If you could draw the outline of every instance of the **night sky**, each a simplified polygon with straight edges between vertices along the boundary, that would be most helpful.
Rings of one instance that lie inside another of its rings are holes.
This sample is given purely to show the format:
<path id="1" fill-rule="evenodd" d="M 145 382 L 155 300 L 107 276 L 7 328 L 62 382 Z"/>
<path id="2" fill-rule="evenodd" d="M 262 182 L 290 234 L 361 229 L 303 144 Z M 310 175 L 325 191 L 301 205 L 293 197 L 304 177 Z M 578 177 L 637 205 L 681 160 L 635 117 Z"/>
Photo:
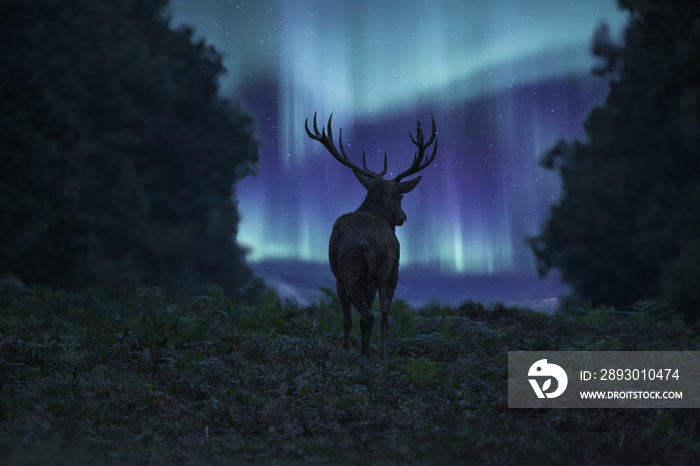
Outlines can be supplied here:
<path id="1" fill-rule="evenodd" d="M 257 119 L 261 163 L 258 177 L 242 180 L 237 191 L 242 219 L 238 241 L 251 249 L 248 261 L 284 260 L 327 264 L 327 244 L 333 223 L 340 214 L 357 209 L 366 192 L 349 170 L 337 163 L 320 144 L 307 138 L 303 122 L 317 111 L 320 125 L 333 113 L 334 135 L 342 126 L 346 152 L 359 164 L 364 148 L 370 168 L 380 171 L 385 150 L 389 157 L 389 178 L 408 167 L 415 149 L 408 136 L 419 119 L 429 132 L 431 112 L 438 126 L 439 149 L 435 162 L 423 171 L 421 184 L 402 201 L 409 220 L 396 231 L 402 246 L 401 265 L 429 266 L 445 274 L 534 274 L 534 260 L 524 238 L 537 233 L 550 205 L 560 195 L 557 175 L 538 166 L 538 159 L 560 138 L 582 137 L 581 123 L 590 109 L 604 98 L 607 85 L 589 73 L 595 62 L 590 50 L 594 31 L 604 20 L 611 28 L 613 38 L 619 38 L 627 16 L 613 0 L 569 1 L 538 0 L 422 1 L 234 1 L 194 0 L 172 2 L 173 25 L 186 23 L 224 55 L 228 73 L 221 80 L 221 94 L 241 102 Z"/>

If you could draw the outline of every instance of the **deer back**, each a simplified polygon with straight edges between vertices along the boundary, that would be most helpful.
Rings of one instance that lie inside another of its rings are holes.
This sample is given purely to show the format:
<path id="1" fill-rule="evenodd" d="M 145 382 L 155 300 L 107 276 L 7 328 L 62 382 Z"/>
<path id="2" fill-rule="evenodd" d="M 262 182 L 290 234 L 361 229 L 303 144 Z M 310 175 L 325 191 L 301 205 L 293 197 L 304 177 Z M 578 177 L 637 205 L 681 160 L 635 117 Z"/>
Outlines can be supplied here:
<path id="1" fill-rule="evenodd" d="M 393 228 L 388 222 L 367 212 L 357 211 L 340 216 L 335 222 L 329 243 L 329 261 L 332 272 L 347 284 L 358 281 L 365 277 L 363 285 L 373 284 L 377 278 L 387 280 L 391 282 L 398 282 L 398 265 L 400 253 L 400 245 Z"/>

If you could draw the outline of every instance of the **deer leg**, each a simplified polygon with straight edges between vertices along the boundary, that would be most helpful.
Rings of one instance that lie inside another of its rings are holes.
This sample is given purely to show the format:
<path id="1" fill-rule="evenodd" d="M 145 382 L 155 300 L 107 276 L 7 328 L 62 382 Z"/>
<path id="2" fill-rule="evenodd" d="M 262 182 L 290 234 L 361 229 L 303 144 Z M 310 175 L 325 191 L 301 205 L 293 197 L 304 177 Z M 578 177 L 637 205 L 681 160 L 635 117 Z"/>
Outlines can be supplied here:
<path id="1" fill-rule="evenodd" d="M 386 337 L 388 329 L 388 312 L 394 292 L 389 288 L 379 288 L 379 294 L 381 313 L 381 321 L 382 343 L 382 349 L 384 362 L 386 363 L 387 359 L 386 341 Z"/>
<path id="2" fill-rule="evenodd" d="M 362 347 L 362 354 L 367 357 L 369 357 L 369 348 L 370 338 L 372 330 L 373 325 L 374 317 L 370 309 L 366 309 L 366 312 L 362 314 L 360 325 L 361 325 L 362 341 L 361 343 Z"/>
<path id="3" fill-rule="evenodd" d="M 343 321 L 345 340 L 345 349 L 347 352 L 350 348 L 350 342 L 351 336 L 352 324 L 351 301 L 344 287 L 337 281 L 337 291 L 339 299 L 341 304 L 343 315 Z"/>
<path id="4" fill-rule="evenodd" d="M 367 307 L 367 303 L 362 300 L 353 301 L 353 303 L 361 315 L 360 325 L 361 333 L 361 351 L 364 356 L 369 357 L 369 344 L 374 318 L 370 308 Z"/>
<path id="5" fill-rule="evenodd" d="M 374 289 L 366 292 L 365 301 L 367 303 L 367 307 L 371 312 L 373 305 L 374 301 L 378 290 Z"/>

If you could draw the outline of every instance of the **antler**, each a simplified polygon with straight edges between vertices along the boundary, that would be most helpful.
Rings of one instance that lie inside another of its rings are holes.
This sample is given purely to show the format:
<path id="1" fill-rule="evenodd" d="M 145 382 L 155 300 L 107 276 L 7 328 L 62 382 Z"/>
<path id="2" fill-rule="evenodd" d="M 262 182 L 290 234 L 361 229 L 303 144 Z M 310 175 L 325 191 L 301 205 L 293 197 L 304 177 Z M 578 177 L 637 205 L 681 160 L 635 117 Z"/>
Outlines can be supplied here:
<path id="1" fill-rule="evenodd" d="M 426 144 L 424 141 L 424 136 L 421 127 L 421 123 L 417 121 L 417 134 L 415 140 L 410 132 L 409 133 L 411 140 L 418 148 L 411 166 L 406 170 L 395 177 L 393 181 L 397 182 L 406 177 L 417 173 L 421 171 L 433 161 L 437 152 L 437 142 L 436 135 L 437 133 L 435 121 L 433 116 L 431 113 L 432 127 L 431 135 Z M 434 141 L 435 143 L 432 154 L 428 159 L 423 162 L 425 151 Z"/>
<path id="2" fill-rule="evenodd" d="M 331 125 L 332 113 L 329 118 L 327 126 L 327 136 L 325 128 L 319 132 L 316 119 L 316 113 L 315 111 L 313 122 L 314 133 L 312 134 L 308 127 L 308 118 L 306 119 L 305 126 L 306 131 L 309 137 L 320 142 L 330 153 L 334 158 L 344 165 L 352 169 L 353 171 L 374 179 L 381 179 L 387 171 L 387 155 L 385 152 L 384 166 L 382 171 L 378 173 L 368 169 L 366 162 L 365 152 L 363 149 L 362 159 L 364 168 L 361 168 L 353 163 L 345 153 L 342 141 L 342 127 L 339 134 L 340 154 L 336 148 L 333 141 Z"/>

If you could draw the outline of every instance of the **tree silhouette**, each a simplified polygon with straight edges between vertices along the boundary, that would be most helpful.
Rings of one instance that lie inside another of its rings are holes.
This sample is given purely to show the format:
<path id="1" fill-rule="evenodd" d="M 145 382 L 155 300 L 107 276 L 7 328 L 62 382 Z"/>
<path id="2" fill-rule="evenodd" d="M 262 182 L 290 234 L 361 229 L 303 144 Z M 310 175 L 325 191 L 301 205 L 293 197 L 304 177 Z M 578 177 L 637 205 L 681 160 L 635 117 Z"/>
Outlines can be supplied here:
<path id="1" fill-rule="evenodd" d="M 126 0 L 118 3 L 104 0 L 44 0 L 38 3 L 17 2 L 0 7 L 0 95 L 2 102 L 0 145 L 2 217 L 0 247 L 0 266 L 12 269 L 27 281 L 62 285 L 130 279 L 150 283 L 189 275 L 235 288 L 251 276 L 235 240 L 239 216 L 232 198 L 236 181 L 256 170 L 257 150 L 252 119 L 229 101 L 219 97 L 217 79 L 224 70 L 218 53 L 201 41 L 193 44 L 191 28 L 170 29 L 165 0 Z"/>
<path id="2" fill-rule="evenodd" d="M 563 184 L 561 198 L 553 208 L 539 235 L 530 240 L 541 275 L 551 268 L 560 269 L 564 280 L 572 285 L 577 294 L 596 303 L 625 306 L 642 299 L 665 299 L 692 317 L 700 311 L 700 153 L 699 73 L 700 29 L 696 26 L 700 7 L 694 5 L 695 15 L 677 2 L 623 1 L 622 5 L 633 9 L 632 20 L 626 32 L 624 46 L 613 45 L 604 26 L 595 35 L 594 52 L 605 64 L 595 71 L 610 83 L 610 91 L 604 104 L 592 110 L 585 123 L 586 141 L 560 142 L 542 160 L 543 166 L 560 171 Z"/>

